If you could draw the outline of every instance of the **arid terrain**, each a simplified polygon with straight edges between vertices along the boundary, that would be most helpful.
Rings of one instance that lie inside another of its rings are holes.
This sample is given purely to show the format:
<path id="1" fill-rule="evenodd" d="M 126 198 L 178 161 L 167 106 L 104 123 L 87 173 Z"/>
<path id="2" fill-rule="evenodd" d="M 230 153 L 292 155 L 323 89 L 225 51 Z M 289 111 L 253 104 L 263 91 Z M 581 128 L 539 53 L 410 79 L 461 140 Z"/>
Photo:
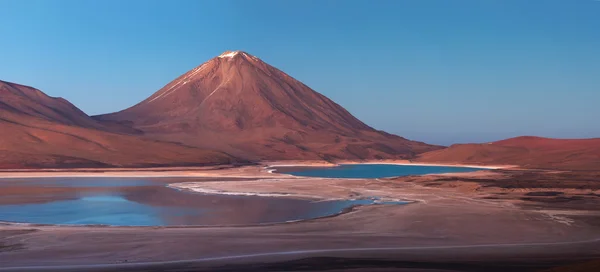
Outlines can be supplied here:
<path id="1" fill-rule="evenodd" d="M 243 51 L 227 51 L 180 76 L 140 103 L 119 112 L 90 117 L 63 98 L 51 98 L 37 89 L 0 80 L 0 127 L 3 134 L 0 140 L 0 169 L 114 167 L 155 167 L 220 165 L 285 160 L 308 160 L 334 162 L 348 161 L 399 160 L 428 163 L 492 165 L 515 165 L 527 168 L 573 170 L 600 170 L 600 139 L 554 139 L 535 137 L 520 137 L 483 144 L 456 144 L 447 148 L 410 140 L 374 129 L 359 120 L 339 105 L 278 69 Z"/>
<path id="2" fill-rule="evenodd" d="M 0 247 L 0 272 L 573 272 L 600 272 L 600 0 L 444 0 L 326 0 L 0 0 Z"/>
<path id="3" fill-rule="evenodd" d="M 428 152 L 420 155 L 414 160 L 418 162 L 435 163 L 486 164 L 506 164 L 517 165 L 528 168 L 574 170 L 600 170 L 600 138 L 588 139 L 554 139 L 538 137 L 524 136 L 499 141 L 481 144 L 456 144 L 445 149 Z"/>
<path id="4" fill-rule="evenodd" d="M 211 227 L 120 227 L 40 225 L 5 223 L 0 225 L 0 271 L 302 271 L 318 269 L 332 271 L 525 271 L 598 271 L 600 250 L 600 139 L 554 139 L 535 137 L 520 137 L 483 144 L 457 144 L 446 148 L 410 140 L 375 129 L 360 121 L 339 105 L 278 69 L 245 52 L 228 51 L 185 73 L 140 103 L 122 111 L 91 117 L 64 99 L 51 97 L 32 87 L 0 81 L 0 205 L 17 205 L 73 198 L 77 193 L 110 190 L 101 186 L 82 189 L 26 186 L 18 183 L 19 178 L 130 177 L 159 180 L 161 188 L 119 188 L 131 200 L 160 206 L 175 203 L 192 207 L 204 201 L 193 193 L 253 195 L 315 201 L 375 198 L 381 201 L 410 201 L 405 205 L 383 205 L 357 206 L 331 216 L 294 222 Z M 374 179 L 303 178 L 279 173 L 267 166 L 332 166 L 341 163 L 366 163 L 485 166 L 481 171 L 459 174 L 443 174 Z"/>
<path id="5" fill-rule="evenodd" d="M 51 97 L 34 88 L 0 80 L 0 126 L 3 136 L 0 140 L 0 169 L 43 168 L 120 167 L 193 166 L 254 162 L 262 160 L 318 160 L 409 159 L 420 153 L 439 149 L 443 147 L 409 140 L 371 128 L 353 116 L 342 107 L 279 70 L 244 52 L 237 51 L 224 53 L 189 71 L 137 105 L 116 113 L 91 117 L 64 99 Z"/>
<path id="6" fill-rule="evenodd" d="M 300 270 L 308 265 L 318 265 L 329 271 L 341 271 L 350 267 L 356 271 L 412 271 L 417 268 L 438 271 L 544 271 L 549 268 L 578 266 L 597 267 L 593 260 L 600 257 L 600 185 L 597 172 L 539 171 L 506 169 L 484 170 L 471 173 L 432 175 L 379 179 L 338 179 L 302 178 L 269 172 L 260 165 L 225 169 L 187 169 L 162 172 L 161 177 L 181 177 L 182 173 L 195 177 L 205 176 L 217 179 L 170 181 L 172 187 L 207 190 L 223 193 L 236 192 L 259 194 L 287 193 L 289 198 L 342 199 L 376 196 L 384 200 L 409 200 L 411 204 L 398 206 L 382 205 L 357 207 L 346 213 L 331 217 L 290 223 L 237 227 L 64 227 L 7 224 L 0 227 L 1 258 L 4 271 L 11 271 L 11 267 L 28 267 L 33 272 L 41 266 L 62 266 L 47 271 L 73 271 L 85 269 L 92 271 L 260 271 Z M 13 177 L 32 175 L 27 172 L 10 173 Z M 141 173 L 123 172 L 126 177 Z M 86 267 L 90 264 L 104 264 L 100 266 Z M 245 181 L 239 177 L 254 178 Z"/>
<path id="7" fill-rule="evenodd" d="M 33 88 L 16 84 L 0 81 L 0 168 L 5 169 L 39 168 L 116 167 L 145 167 L 171 165 L 202 165 L 229 164 L 238 161 L 234 157 L 220 152 L 153 140 L 134 135 L 138 133 L 116 124 L 103 124 L 94 120 L 62 98 L 52 98 Z"/>

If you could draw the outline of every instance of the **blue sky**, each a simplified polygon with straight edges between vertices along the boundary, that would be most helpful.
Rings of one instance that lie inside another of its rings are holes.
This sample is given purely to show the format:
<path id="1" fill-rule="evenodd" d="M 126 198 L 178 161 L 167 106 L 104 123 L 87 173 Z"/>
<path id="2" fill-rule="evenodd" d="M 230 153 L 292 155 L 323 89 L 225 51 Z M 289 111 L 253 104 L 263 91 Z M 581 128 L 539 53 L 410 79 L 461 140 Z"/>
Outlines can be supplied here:
<path id="1" fill-rule="evenodd" d="M 409 138 L 439 144 L 462 142 L 483 142 L 521 135 L 533 135 L 567 138 L 600 137 L 600 2 L 592 0 L 490 0 L 300 1 L 202 1 L 103 0 L 99 1 L 72 0 L 0 0 L 0 79 L 33 86 L 52 96 L 64 97 L 89 114 L 98 114 L 120 110 L 139 102 L 178 76 L 226 50 L 244 50 L 279 68 L 337 102 L 371 126 Z"/>

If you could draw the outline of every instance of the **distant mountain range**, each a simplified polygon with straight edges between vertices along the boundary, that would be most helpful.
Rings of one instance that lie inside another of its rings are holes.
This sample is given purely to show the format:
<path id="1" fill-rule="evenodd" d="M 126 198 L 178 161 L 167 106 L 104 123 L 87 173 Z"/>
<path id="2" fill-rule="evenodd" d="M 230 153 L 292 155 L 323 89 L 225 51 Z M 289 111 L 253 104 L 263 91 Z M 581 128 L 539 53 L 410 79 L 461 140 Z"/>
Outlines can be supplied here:
<path id="1" fill-rule="evenodd" d="M 334 102 L 283 72 L 256 57 L 241 51 L 228 51 L 185 73 L 137 105 L 119 112 L 90 117 L 63 98 L 52 98 L 37 89 L 0 80 L 0 168 L 136 167 L 159 166 L 179 166 L 242 163 L 265 160 L 358 160 L 406 159 L 424 162 L 504 164 L 543 167 L 561 167 L 583 169 L 600 166 L 600 139 L 580 140 L 559 140 L 536 138 L 520 138 L 486 144 L 456 145 L 447 148 L 414 141 L 371 128 Z"/>
<path id="2" fill-rule="evenodd" d="M 600 170 L 600 138 L 588 139 L 556 139 L 528 136 L 523 136 L 505 140 L 481 144 L 456 144 L 444 149 L 420 154 L 415 160 L 420 162 L 441 163 L 486 164 L 516 165 L 528 168 L 580 170 Z"/>

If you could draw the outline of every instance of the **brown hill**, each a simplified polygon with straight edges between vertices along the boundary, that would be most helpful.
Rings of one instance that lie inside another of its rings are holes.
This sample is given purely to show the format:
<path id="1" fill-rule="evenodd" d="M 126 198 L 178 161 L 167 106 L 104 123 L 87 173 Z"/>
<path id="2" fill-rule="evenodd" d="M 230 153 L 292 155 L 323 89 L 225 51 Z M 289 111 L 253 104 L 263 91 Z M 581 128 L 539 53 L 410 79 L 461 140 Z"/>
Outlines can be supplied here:
<path id="1" fill-rule="evenodd" d="M 32 117 L 42 119 L 53 123 L 90 128 L 103 129 L 103 126 L 63 98 L 56 98 L 50 97 L 39 90 L 34 88 L 18 84 L 0 80 L 0 112 L 9 112 L 15 115 L 21 115 L 24 117 Z"/>
<path id="2" fill-rule="evenodd" d="M 360 121 L 339 105 L 281 71 L 267 64 L 256 57 L 240 51 L 225 53 L 187 72 L 135 106 L 119 112 L 94 117 L 102 121 L 130 122 L 137 129 L 154 138 L 179 142 L 200 147 L 209 147 L 252 159 L 363 159 L 410 158 L 419 153 L 442 148 L 410 140 L 375 130 Z"/>
<path id="3" fill-rule="evenodd" d="M 600 170 L 600 138 L 590 139 L 554 139 L 528 136 L 524 136 L 500 141 L 482 144 L 461 144 L 453 145 L 445 149 L 429 152 L 419 155 L 416 161 L 422 162 L 484 164 L 494 164 L 517 165 L 524 167 L 551 169 L 586 170 Z"/>
<path id="4" fill-rule="evenodd" d="M 96 167 L 119 166 L 136 167 L 141 166 L 196 165 L 228 163 L 234 160 L 231 156 L 219 152 L 145 139 L 134 136 L 106 132 L 113 129 L 121 131 L 120 125 L 107 126 L 96 121 L 64 99 L 49 97 L 37 89 L 0 80 L 0 168 L 76 167 Z"/>

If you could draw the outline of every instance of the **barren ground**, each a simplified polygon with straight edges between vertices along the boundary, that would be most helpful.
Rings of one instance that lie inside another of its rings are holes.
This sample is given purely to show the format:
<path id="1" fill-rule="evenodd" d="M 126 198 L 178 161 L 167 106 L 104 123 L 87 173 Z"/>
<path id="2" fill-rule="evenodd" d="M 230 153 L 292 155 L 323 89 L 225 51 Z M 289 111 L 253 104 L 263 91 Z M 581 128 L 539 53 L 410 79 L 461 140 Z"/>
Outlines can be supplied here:
<path id="1" fill-rule="evenodd" d="M 74 227 L 15 225 L 0 225 L 0 270 L 10 270 L 20 266 L 36 272 L 42 267 L 58 266 L 55 271 L 105 270 L 124 271 L 170 270 L 175 271 L 294 271 L 318 267 L 330 271 L 339 271 L 352 268 L 356 271 L 406 271 L 416 269 L 434 269 L 426 271 L 502 271 L 508 269 L 515 271 L 534 271 L 576 263 L 580 266 L 598 268 L 593 260 L 600 257 L 600 172 L 562 172 L 519 170 L 487 170 L 471 173 L 417 176 L 385 179 L 337 179 L 299 178 L 270 173 L 262 167 L 252 166 L 243 168 L 164 171 L 109 172 L 107 176 L 123 174 L 170 176 L 196 176 L 219 177 L 218 181 L 185 182 L 171 185 L 191 189 L 211 190 L 223 193 L 285 194 L 289 197 L 322 199 L 371 197 L 411 200 L 412 204 L 397 206 L 381 205 L 358 207 L 347 213 L 330 217 L 291 223 L 238 227 Z M 49 174 L 27 173 L 2 173 L 3 176 L 25 176 Z M 227 177 L 252 177 L 258 179 L 226 181 Z M 58 175 L 82 175 L 80 171 Z"/>

